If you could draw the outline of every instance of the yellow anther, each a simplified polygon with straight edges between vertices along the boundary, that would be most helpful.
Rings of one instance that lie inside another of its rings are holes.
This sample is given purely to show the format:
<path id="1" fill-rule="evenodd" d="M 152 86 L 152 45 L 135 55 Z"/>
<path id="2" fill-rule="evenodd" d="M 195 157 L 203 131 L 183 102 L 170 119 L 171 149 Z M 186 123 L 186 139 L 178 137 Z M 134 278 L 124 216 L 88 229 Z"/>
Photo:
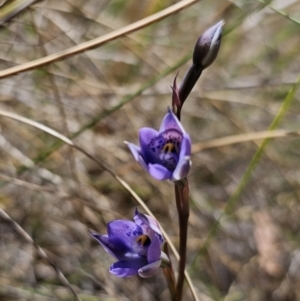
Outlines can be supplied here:
<path id="1" fill-rule="evenodd" d="M 165 144 L 162 150 L 162 152 L 166 153 L 166 152 L 170 153 L 175 149 L 176 151 L 175 146 L 173 143 L 168 143 L 166 144 Z"/>
<path id="2" fill-rule="evenodd" d="M 139 236 L 136 240 L 136 242 L 143 246 L 148 243 L 150 242 L 150 238 L 146 235 L 143 235 Z"/>

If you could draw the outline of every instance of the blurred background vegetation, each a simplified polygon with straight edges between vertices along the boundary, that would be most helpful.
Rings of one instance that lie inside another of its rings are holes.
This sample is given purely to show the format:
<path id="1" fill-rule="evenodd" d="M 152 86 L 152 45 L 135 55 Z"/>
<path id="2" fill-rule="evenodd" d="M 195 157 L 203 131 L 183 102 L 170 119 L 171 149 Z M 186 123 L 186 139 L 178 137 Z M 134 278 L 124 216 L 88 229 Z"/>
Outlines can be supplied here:
<path id="1" fill-rule="evenodd" d="M 158 128 L 171 100 L 171 85 L 178 70 L 179 83 L 191 63 L 191 55 L 195 42 L 203 31 L 221 19 L 226 22 L 220 52 L 214 64 L 206 69 L 183 107 L 182 122 L 194 143 L 228 136 L 268 130 L 274 119 L 281 117 L 275 128 L 296 131 L 300 129 L 300 95 L 295 84 L 300 71 L 300 1 L 290 0 L 263 1 L 257 0 L 203 0 L 158 22 L 90 51 L 68 57 L 61 61 L 3 78 L 0 82 L 0 109 L 37 121 L 65 135 L 111 169 L 131 186 L 147 205 L 170 236 L 174 244 L 178 245 L 178 225 L 172 182 L 158 182 L 145 173 L 134 160 L 123 141 L 137 142 L 138 129 L 143 126 Z M 162 272 L 149 279 L 132 278 L 120 279 L 109 274 L 108 269 L 113 260 L 88 234 L 88 228 L 105 234 L 107 222 L 120 218 L 131 219 L 137 202 L 110 174 L 82 153 L 65 145 L 49 134 L 18 121 L 0 116 L 0 210 L 0 300 L 74 300 L 68 286 L 69 282 L 80 300 L 169 300 L 169 293 Z M 275 138 L 262 148 L 259 140 L 217 147 L 193 153 L 193 166 L 189 177 L 191 189 L 191 209 L 188 244 L 188 269 L 200 301 L 223 300 L 283 301 L 300 300 L 300 169 L 299 136 Z M 70 48 L 113 31 L 173 5 L 176 1 L 142 0 L 53 0 L 35 2 L 0 27 L 0 71 Z M 9 218 L 4 218 L 4 211 L 34 240 L 33 245 Z M 192 300 L 189 288 L 185 286 L 184 300 Z M 68 282 L 61 281 L 54 269 L 60 270 Z M 41 257 L 37 244 L 47 253 Z M 6 1 L 2 1 L 0 11 L 5 9 Z"/>

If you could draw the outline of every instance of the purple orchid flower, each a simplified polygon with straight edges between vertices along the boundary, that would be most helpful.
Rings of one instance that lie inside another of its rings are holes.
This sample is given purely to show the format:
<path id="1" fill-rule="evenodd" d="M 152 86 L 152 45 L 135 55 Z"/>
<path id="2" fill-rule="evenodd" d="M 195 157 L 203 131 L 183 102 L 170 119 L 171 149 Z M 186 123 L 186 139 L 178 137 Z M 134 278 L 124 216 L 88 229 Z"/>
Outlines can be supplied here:
<path id="1" fill-rule="evenodd" d="M 164 240 L 157 221 L 153 218 L 147 215 L 140 213 L 136 208 L 134 216 L 134 222 L 126 220 L 116 220 L 108 223 L 107 227 L 108 235 L 102 235 L 95 233 L 90 234 L 101 244 L 104 250 L 119 260 L 110 266 L 110 273 L 111 273 L 119 277 L 126 277 L 138 275 L 144 278 L 152 276 L 158 269 L 161 266 L 163 255 L 161 251 L 161 246 Z"/>
<path id="2" fill-rule="evenodd" d="M 139 132 L 139 137 L 140 147 L 128 142 L 126 142 L 132 153 L 136 161 L 157 180 L 168 180 L 177 181 L 186 177 L 190 169 L 191 165 L 190 154 L 191 156 L 191 141 L 189 136 L 185 131 L 175 114 L 168 108 L 168 112 L 165 116 L 161 124 L 159 131 L 157 131 L 151 128 L 142 128 Z"/>

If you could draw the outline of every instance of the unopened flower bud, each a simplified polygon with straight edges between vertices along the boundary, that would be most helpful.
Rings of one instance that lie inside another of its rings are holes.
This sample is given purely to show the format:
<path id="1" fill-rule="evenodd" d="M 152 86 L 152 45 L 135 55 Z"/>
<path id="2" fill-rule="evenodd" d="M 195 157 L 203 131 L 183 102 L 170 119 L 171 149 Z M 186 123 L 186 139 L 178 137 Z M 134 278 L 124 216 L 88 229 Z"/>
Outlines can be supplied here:
<path id="1" fill-rule="evenodd" d="M 225 24 L 222 20 L 215 25 L 205 31 L 199 38 L 195 46 L 193 56 L 193 64 L 202 68 L 202 70 L 206 68 L 213 63 L 218 53 L 220 47 L 222 31 L 222 26 Z"/>
<path id="2" fill-rule="evenodd" d="M 193 65 L 189 69 L 185 75 L 183 79 L 179 88 L 179 96 L 181 107 L 193 88 L 195 84 L 199 78 L 203 70 L 213 63 L 217 56 L 220 47 L 222 31 L 223 21 L 220 21 L 215 25 L 205 31 L 199 38 L 195 46 L 193 56 Z"/>

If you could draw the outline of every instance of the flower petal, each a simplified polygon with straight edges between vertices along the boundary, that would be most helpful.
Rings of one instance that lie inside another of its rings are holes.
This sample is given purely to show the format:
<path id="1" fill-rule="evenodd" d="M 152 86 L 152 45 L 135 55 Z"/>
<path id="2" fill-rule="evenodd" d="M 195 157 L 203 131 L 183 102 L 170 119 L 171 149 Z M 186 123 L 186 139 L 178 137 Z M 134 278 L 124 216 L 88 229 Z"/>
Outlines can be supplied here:
<path id="1" fill-rule="evenodd" d="M 191 165 L 190 154 L 191 156 L 191 140 L 188 134 L 184 134 L 183 139 L 181 145 L 179 157 L 179 161 L 174 171 L 172 176 L 172 180 L 175 181 L 180 180 L 184 178 L 188 175 Z"/>
<path id="2" fill-rule="evenodd" d="M 152 240 L 153 235 L 150 236 L 147 232 L 149 232 L 149 228 L 155 232 L 158 236 L 160 240 L 160 241 L 162 244 L 164 240 L 158 223 L 155 218 L 152 217 L 139 212 L 137 208 L 136 207 L 134 218 L 135 223 L 140 226 L 143 230 L 144 234 L 148 235 Z"/>
<path id="3" fill-rule="evenodd" d="M 191 140 L 189 135 L 188 134 L 184 134 L 181 144 L 180 150 L 179 159 L 180 160 L 185 157 L 191 155 Z"/>
<path id="4" fill-rule="evenodd" d="M 141 148 L 142 150 L 145 147 L 147 147 L 151 140 L 160 134 L 155 130 L 151 128 L 144 127 L 139 130 L 139 140 Z"/>
<path id="5" fill-rule="evenodd" d="M 159 134 L 156 130 L 149 128 L 144 127 L 139 130 L 139 139 L 141 150 L 142 155 L 147 165 L 150 163 L 157 163 L 159 162 L 159 158 L 156 154 L 156 149 L 150 149 L 154 146 L 150 146 L 151 142 L 157 137 L 159 136 Z"/>
<path id="6" fill-rule="evenodd" d="M 180 180 L 184 178 L 188 175 L 191 165 L 191 161 L 189 156 L 187 156 L 180 159 L 180 161 L 178 163 L 176 168 L 173 173 L 172 177 L 172 181 L 176 181 Z"/>
<path id="7" fill-rule="evenodd" d="M 172 172 L 165 167 L 159 164 L 149 164 L 148 167 L 148 171 L 150 174 L 152 176 L 158 180 L 167 180 L 172 178 Z"/>
<path id="8" fill-rule="evenodd" d="M 183 134 L 185 134 L 185 131 L 183 127 L 178 119 L 174 113 L 168 107 L 168 112 L 165 116 L 161 124 L 159 131 L 160 133 L 164 132 L 169 129 L 175 129 L 182 133 Z"/>
<path id="9" fill-rule="evenodd" d="M 99 242 L 106 252 L 113 256 L 114 257 L 118 259 L 119 259 L 119 257 L 117 253 L 116 255 L 114 249 L 109 240 L 108 235 L 101 235 L 97 233 L 90 232 L 91 235 Z"/>
<path id="10" fill-rule="evenodd" d="M 125 141 L 125 142 L 128 146 L 133 155 L 135 160 L 147 171 L 148 171 L 148 167 L 143 157 L 141 150 L 141 148 L 137 146 L 132 143 Z"/>
<path id="11" fill-rule="evenodd" d="M 110 272 L 118 277 L 128 277 L 133 276 L 138 274 L 138 270 L 142 268 L 146 265 L 146 267 L 148 263 L 146 259 L 141 257 L 133 260 L 124 260 L 113 263 L 110 267 Z"/>
<path id="12" fill-rule="evenodd" d="M 161 255 L 161 251 L 160 246 L 161 244 L 159 239 L 157 235 L 154 235 L 148 248 L 147 255 L 147 259 L 149 263 L 155 262 L 156 261 L 160 259 Z"/>
<path id="13" fill-rule="evenodd" d="M 114 249 L 117 250 L 124 252 L 122 253 L 133 252 L 132 248 L 134 243 L 139 236 L 143 234 L 142 229 L 138 225 L 131 221 L 123 220 L 116 220 L 109 223 L 108 223 L 107 227 L 109 240 Z"/>
<path id="14" fill-rule="evenodd" d="M 140 277 L 146 278 L 154 275 L 157 271 L 161 264 L 161 260 L 159 260 L 154 262 L 153 262 L 145 266 L 138 270 L 138 273 Z"/>

